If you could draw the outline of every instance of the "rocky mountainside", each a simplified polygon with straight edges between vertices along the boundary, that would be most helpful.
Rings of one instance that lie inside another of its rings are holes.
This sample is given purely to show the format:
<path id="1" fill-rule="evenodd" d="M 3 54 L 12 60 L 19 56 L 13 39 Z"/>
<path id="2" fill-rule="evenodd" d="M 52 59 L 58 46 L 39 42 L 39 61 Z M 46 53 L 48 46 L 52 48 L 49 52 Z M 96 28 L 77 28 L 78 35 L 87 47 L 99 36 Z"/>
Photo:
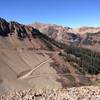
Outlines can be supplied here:
<path id="1" fill-rule="evenodd" d="M 66 44 L 72 44 L 77 45 L 81 46 L 80 45 L 85 48 L 87 48 L 93 50 L 100 51 L 100 31 L 100 27 L 83 27 L 76 29 L 75 29 L 68 27 L 59 26 L 54 24 L 55 25 L 51 24 L 45 24 L 39 23 L 35 23 L 30 26 L 32 26 L 38 29 L 42 32 L 46 34 L 48 36 L 56 40 L 57 41 L 59 41 Z M 97 48 L 98 46 L 99 48 Z"/>
<path id="2" fill-rule="evenodd" d="M 4 93 L 4 92 L 12 90 L 27 89 L 32 88 L 36 89 L 41 88 L 51 88 L 56 87 L 54 88 L 61 87 L 62 87 L 61 82 L 57 82 L 56 79 L 58 79 L 59 76 L 56 73 L 58 72 L 50 65 L 55 61 L 51 60 L 57 56 L 53 54 L 57 54 L 59 53 L 54 50 L 56 50 L 56 46 L 51 42 L 49 41 L 52 40 L 43 34 L 38 30 L 30 26 L 24 25 L 14 21 L 8 22 L 5 19 L 1 18 L 0 19 L 0 93 Z M 45 81 L 45 85 L 44 83 Z"/>
<path id="3" fill-rule="evenodd" d="M 28 49 L 48 49 L 53 46 L 51 45 L 53 44 L 49 44 L 51 43 L 45 41 L 48 41 L 49 38 L 47 37 L 39 31 L 39 30 L 27 25 L 24 25 L 14 21 L 8 22 L 4 19 L 2 18 L 0 18 L 0 35 L 2 39 L 4 36 L 5 40 L 7 37 L 7 41 L 11 42 L 10 43 L 9 45 L 13 45 L 12 44 L 14 45 L 11 47 L 20 48 L 24 48 L 24 47 Z M 20 44 L 24 43 L 23 44 L 23 45 Z M 14 42 L 15 40 L 15 44 Z"/>
<path id="4" fill-rule="evenodd" d="M 0 17 L 0 93 L 2 93 L 13 90 L 23 90 L 32 88 L 33 89 L 41 89 L 63 88 L 75 86 L 98 84 L 100 79 L 99 74 L 100 76 L 100 65 L 99 67 L 100 61 L 100 53 L 94 52 L 90 50 L 77 46 L 69 45 L 70 44 L 74 42 L 78 45 L 78 41 L 80 43 L 79 41 L 83 41 L 81 39 L 85 38 L 78 34 L 73 33 L 72 29 L 70 28 L 64 28 L 60 26 L 54 25 L 54 28 L 51 24 L 49 29 L 47 28 L 43 30 L 38 30 L 38 28 L 28 25 L 24 25 L 14 21 L 8 22 L 4 19 Z M 65 38 L 61 41 L 60 40 L 62 36 L 61 33 L 63 34 Z M 58 38 L 52 35 L 54 35 L 55 32 Z M 69 43 L 64 44 L 63 45 L 63 41 L 65 43 L 66 41 Z M 88 37 L 89 39 L 90 37 L 90 33 Z M 51 34 L 47 36 L 46 34 Z"/>
<path id="5" fill-rule="evenodd" d="M 31 89 L 29 90 L 19 91 L 7 93 L 0 96 L 0 99 L 3 100 L 10 100 L 14 99 L 14 100 L 18 99 L 18 100 L 20 99 L 21 100 L 25 99 L 23 100 L 35 100 L 33 99 L 38 100 L 99 100 L 100 98 L 100 87 L 98 86 L 99 87 L 95 86 L 92 86 L 88 87 L 90 86 L 86 86 L 84 87 L 78 87 L 68 88 L 65 90 L 66 89 L 62 90 L 55 90 L 57 89 L 49 90 L 38 90 L 36 91 Z"/>
<path id="6" fill-rule="evenodd" d="M 0 18 L 0 35 L 5 36 L 9 35 L 7 34 L 10 33 L 9 24 L 7 21 L 2 18 Z"/>
<path id="7" fill-rule="evenodd" d="M 75 32 L 72 28 L 68 27 L 59 26 L 54 24 L 53 25 L 51 24 L 45 24 L 39 23 L 35 23 L 30 26 L 32 26 L 38 29 L 43 33 L 44 33 L 50 37 L 51 38 L 52 38 L 57 41 L 67 43 L 75 41 L 80 40 L 80 38 L 78 34 L 76 33 Z"/>

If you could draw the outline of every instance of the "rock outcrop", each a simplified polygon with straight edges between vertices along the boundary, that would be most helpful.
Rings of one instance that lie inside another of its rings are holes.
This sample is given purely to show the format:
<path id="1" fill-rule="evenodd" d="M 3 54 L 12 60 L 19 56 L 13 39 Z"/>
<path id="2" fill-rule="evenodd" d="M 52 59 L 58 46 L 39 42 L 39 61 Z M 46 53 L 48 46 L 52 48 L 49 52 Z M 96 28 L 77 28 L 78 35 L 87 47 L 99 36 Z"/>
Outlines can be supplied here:
<path id="1" fill-rule="evenodd" d="M 27 37 L 29 38 L 34 35 L 36 35 L 40 33 L 39 30 L 36 29 L 30 26 L 21 24 L 17 22 L 14 21 L 8 22 L 4 19 L 2 18 L 0 18 L 0 35 L 3 36 L 8 36 L 9 33 L 11 35 L 16 34 L 19 39 L 23 39 Z"/>
<path id="2" fill-rule="evenodd" d="M 1 18 L 0 19 L 0 35 L 5 36 L 9 35 L 7 34 L 10 33 L 9 24 L 5 19 Z"/>

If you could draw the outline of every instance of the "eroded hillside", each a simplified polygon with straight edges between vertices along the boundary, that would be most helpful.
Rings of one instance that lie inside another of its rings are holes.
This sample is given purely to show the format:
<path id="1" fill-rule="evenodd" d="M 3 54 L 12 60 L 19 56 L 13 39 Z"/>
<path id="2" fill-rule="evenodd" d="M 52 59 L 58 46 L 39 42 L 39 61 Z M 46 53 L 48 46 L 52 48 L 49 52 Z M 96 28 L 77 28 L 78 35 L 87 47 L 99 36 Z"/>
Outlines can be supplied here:
<path id="1" fill-rule="evenodd" d="M 84 85 L 88 85 L 92 84 L 91 73 L 85 70 L 86 68 L 87 67 L 83 65 L 84 71 L 86 71 L 85 75 L 80 71 L 81 67 L 79 62 L 84 60 L 74 60 L 77 59 L 81 59 L 81 54 L 79 56 L 75 53 L 77 52 L 72 52 L 73 49 L 71 48 L 68 49 L 67 45 L 65 45 L 56 41 L 51 38 L 50 38 L 44 34 L 42 34 L 39 30 L 27 25 L 24 25 L 14 21 L 8 22 L 0 17 L 0 91 L 1 93 L 6 91 L 13 90 L 26 89 L 30 88 L 34 89 L 47 88 L 64 88 L 68 87 Z M 77 38 L 75 34 L 71 37 Z M 96 58 L 95 62 L 99 62 Z M 94 80 L 98 79 L 94 76 Z M 79 51 L 79 53 L 82 53 L 82 51 Z M 85 59 L 85 63 L 88 62 Z M 79 66 L 75 67 L 75 64 Z M 71 34 L 69 33 L 69 35 L 73 35 Z M 91 60 L 90 58 L 89 61 Z M 78 63 L 76 62 L 79 61 Z"/>

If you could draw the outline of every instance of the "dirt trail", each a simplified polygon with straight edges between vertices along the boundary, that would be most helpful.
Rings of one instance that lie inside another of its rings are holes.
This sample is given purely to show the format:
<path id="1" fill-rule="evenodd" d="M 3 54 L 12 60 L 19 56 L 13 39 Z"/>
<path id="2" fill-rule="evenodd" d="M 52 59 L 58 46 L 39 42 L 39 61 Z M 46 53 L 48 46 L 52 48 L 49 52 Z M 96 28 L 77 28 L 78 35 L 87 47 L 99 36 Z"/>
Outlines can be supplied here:
<path id="1" fill-rule="evenodd" d="M 36 70 L 44 64 L 51 60 L 50 56 L 49 58 L 42 62 L 30 71 L 22 76 L 18 75 L 21 76 L 17 79 L 24 79 L 28 77 Z M 56 51 L 54 56 L 58 55 L 58 51 L 57 53 Z"/>
<path id="2" fill-rule="evenodd" d="M 30 71 L 24 75 L 19 77 L 18 79 L 24 79 L 31 75 L 33 72 L 34 71 L 36 70 L 48 61 L 51 59 L 49 57 L 48 59 L 44 61 L 38 65 Z"/>

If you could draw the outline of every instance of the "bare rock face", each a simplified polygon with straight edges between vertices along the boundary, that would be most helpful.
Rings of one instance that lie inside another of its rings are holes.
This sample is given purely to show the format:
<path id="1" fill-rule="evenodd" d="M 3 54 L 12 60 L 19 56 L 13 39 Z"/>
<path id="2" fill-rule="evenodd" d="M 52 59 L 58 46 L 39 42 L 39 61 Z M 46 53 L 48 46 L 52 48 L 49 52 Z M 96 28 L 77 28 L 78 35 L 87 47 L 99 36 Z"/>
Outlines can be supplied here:
<path id="1" fill-rule="evenodd" d="M 16 22 L 12 21 L 9 23 L 10 34 L 13 35 L 11 34 L 16 34 L 19 39 L 24 39 L 27 35 L 26 36 L 26 31 L 24 27 L 24 25 L 22 25 Z"/>
<path id="2" fill-rule="evenodd" d="M 7 36 L 10 31 L 9 27 L 9 23 L 5 20 L 6 19 L 0 18 L 0 35 L 5 36 Z"/>
<path id="3" fill-rule="evenodd" d="M 40 33 L 38 30 L 30 26 L 24 25 L 14 21 L 12 21 L 8 23 L 5 19 L 1 18 L 0 19 L 0 35 L 3 36 L 8 36 L 8 34 L 12 35 L 16 35 L 19 39 L 23 39 L 27 37 L 29 38 Z"/>
<path id="4" fill-rule="evenodd" d="M 47 49 L 45 45 L 45 43 L 49 45 L 51 45 L 43 41 L 47 41 L 43 39 L 46 37 L 37 29 L 36 29 L 33 27 L 28 25 L 24 25 L 14 21 L 7 22 L 5 19 L 1 18 L 0 19 L 0 38 L 7 37 L 6 40 L 7 38 L 7 43 L 12 43 L 9 45 L 14 45 L 15 48 L 15 44 L 18 46 L 16 47 L 21 47 L 20 45 L 22 44 L 22 40 L 24 42 L 23 45 L 25 48 L 27 44 L 27 48 L 30 49 L 28 48 L 32 49 L 35 48 L 33 49 L 42 48 L 44 49 L 45 48 Z M 8 45 L 5 44 L 7 48 Z M 13 41 L 16 41 L 16 44 L 15 42 Z M 5 43 L 4 40 L 3 42 Z M 41 38 L 42 36 L 42 40 Z M 1 41 L 2 43 L 2 40 Z M 3 46 L 4 48 L 4 45 Z"/>
<path id="5" fill-rule="evenodd" d="M 75 41 L 80 39 L 80 38 L 78 34 L 76 33 L 75 32 L 72 28 L 68 27 L 59 26 L 54 24 L 45 24 L 39 23 L 35 23 L 30 26 L 32 26 L 40 30 L 40 32 L 44 33 L 45 34 L 51 38 L 52 38 L 57 41 L 66 43 L 73 42 L 77 42 Z"/>
<path id="6" fill-rule="evenodd" d="M 68 27 L 59 26 L 54 24 L 53 25 L 49 24 L 35 23 L 30 26 L 32 26 L 38 29 L 42 32 L 46 34 L 50 37 L 56 40 L 59 40 L 60 42 L 63 41 L 66 43 L 66 42 L 71 41 L 76 42 L 74 40 L 80 39 L 81 39 L 88 40 L 86 39 L 91 40 L 97 40 L 95 39 L 100 40 L 98 39 L 100 36 L 99 37 L 100 31 L 100 27 L 82 27 L 75 29 Z"/>
<path id="7" fill-rule="evenodd" d="M 91 50 L 98 51 L 100 51 L 100 49 L 97 47 L 100 47 L 100 27 L 82 27 L 74 29 L 73 28 L 60 26 L 53 24 L 47 24 L 39 23 L 35 23 L 30 26 L 32 26 L 38 29 L 43 33 L 50 37 L 51 38 L 52 38 L 57 41 L 67 44 L 71 44 L 81 46 L 79 47 L 87 48 Z"/>

